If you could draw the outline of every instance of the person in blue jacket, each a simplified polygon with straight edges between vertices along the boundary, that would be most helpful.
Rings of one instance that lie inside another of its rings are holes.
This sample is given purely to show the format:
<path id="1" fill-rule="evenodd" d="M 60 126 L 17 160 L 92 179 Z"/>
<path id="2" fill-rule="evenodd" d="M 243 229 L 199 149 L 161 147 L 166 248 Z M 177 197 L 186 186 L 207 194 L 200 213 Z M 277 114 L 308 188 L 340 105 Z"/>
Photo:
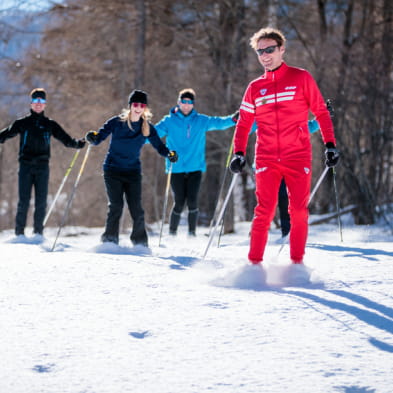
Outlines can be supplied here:
<path id="1" fill-rule="evenodd" d="M 132 244 L 148 247 L 148 239 L 145 227 L 144 212 L 142 205 L 142 182 L 140 152 L 147 139 L 161 156 L 167 157 L 172 162 L 177 162 L 177 153 L 168 149 L 159 137 L 155 128 L 149 121 L 152 115 L 148 106 L 148 98 L 147 93 L 141 90 L 133 90 L 129 97 L 129 108 L 124 110 L 120 115 L 111 118 L 97 131 L 91 131 L 86 134 L 86 140 L 93 145 L 98 145 L 110 135 L 111 139 L 108 152 L 103 164 L 104 179 L 109 202 L 105 230 L 101 237 L 102 242 L 112 242 L 118 244 L 120 220 L 124 204 L 123 199 L 125 197 L 133 222 L 133 228 L 130 237 Z"/>
<path id="2" fill-rule="evenodd" d="M 160 137 L 165 137 L 168 148 L 175 150 L 179 156 L 178 161 L 172 165 L 171 186 L 174 198 L 174 205 L 171 212 L 169 226 L 170 235 L 176 235 L 182 212 L 186 202 L 188 209 L 188 232 L 190 236 L 195 236 L 198 216 L 198 196 L 202 177 L 202 173 L 206 171 L 206 160 L 205 156 L 206 140 L 206 132 L 211 131 L 228 129 L 236 124 L 236 114 L 220 117 L 201 114 L 195 110 L 195 91 L 190 88 L 179 91 L 177 105 L 170 110 L 168 115 L 162 118 L 155 126 Z M 169 173 L 170 163 L 166 162 L 166 172 Z"/>

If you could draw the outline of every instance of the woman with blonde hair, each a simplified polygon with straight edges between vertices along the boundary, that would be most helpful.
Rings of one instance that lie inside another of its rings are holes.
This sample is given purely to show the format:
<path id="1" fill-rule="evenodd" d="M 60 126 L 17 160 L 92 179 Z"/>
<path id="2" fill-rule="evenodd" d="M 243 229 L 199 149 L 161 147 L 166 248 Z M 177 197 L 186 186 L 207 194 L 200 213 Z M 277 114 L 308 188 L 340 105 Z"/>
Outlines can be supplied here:
<path id="1" fill-rule="evenodd" d="M 118 244 L 119 240 L 119 225 L 124 203 L 123 198 L 125 197 L 133 222 L 133 228 L 130 236 L 131 242 L 135 245 L 148 246 L 148 240 L 145 228 L 144 212 L 142 206 L 142 180 L 140 156 L 141 149 L 147 139 L 160 155 L 166 157 L 172 162 L 177 162 L 177 155 L 175 151 L 170 151 L 160 139 L 154 127 L 149 121 L 152 115 L 148 105 L 147 93 L 140 90 L 134 90 L 129 97 L 129 108 L 124 110 L 121 114 L 111 118 L 97 131 L 91 131 L 86 134 L 86 140 L 93 145 L 98 145 L 111 134 L 111 139 L 108 151 L 103 165 L 105 185 L 109 202 L 105 230 L 101 237 L 102 242 L 112 242 Z"/>

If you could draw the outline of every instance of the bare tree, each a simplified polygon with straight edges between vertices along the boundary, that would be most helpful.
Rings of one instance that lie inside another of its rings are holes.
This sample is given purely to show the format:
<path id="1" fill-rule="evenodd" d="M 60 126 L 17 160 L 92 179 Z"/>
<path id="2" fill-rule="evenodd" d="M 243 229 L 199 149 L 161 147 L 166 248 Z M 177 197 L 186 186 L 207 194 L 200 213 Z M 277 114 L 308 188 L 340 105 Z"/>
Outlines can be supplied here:
<path id="1" fill-rule="evenodd" d="M 41 12 L 32 14 L 32 28 L 17 29 L 0 17 L 0 40 L 5 48 L 19 34 L 35 37 L 34 44 L 20 51 L 24 56 L 11 56 L 0 50 L 0 66 L 7 82 L 0 84 L 1 100 L 13 98 L 13 105 L 0 105 L 4 125 L 26 112 L 26 96 L 33 87 L 42 86 L 48 90 L 47 114 L 54 117 L 73 136 L 82 138 L 89 129 L 97 129 L 103 122 L 126 106 L 128 94 L 135 88 L 146 89 L 157 122 L 176 102 L 177 92 L 184 87 L 194 87 L 197 93 L 197 111 L 208 114 L 226 115 L 238 109 L 247 83 L 264 72 L 248 44 L 249 37 L 261 27 L 271 23 L 284 31 L 288 39 L 286 61 L 293 65 L 307 68 L 314 75 L 325 97 L 333 99 L 335 110 L 334 121 L 339 148 L 342 152 L 341 164 L 337 169 L 337 182 L 342 205 L 356 204 L 358 208 L 354 213 L 356 224 L 373 223 L 391 203 L 392 187 L 392 28 L 392 2 L 388 0 L 374 0 L 329 2 L 325 0 L 277 0 L 253 1 L 134 0 L 64 0 Z M 106 198 L 102 178 L 102 164 L 108 144 L 104 143 L 92 151 L 70 214 L 70 223 L 97 226 L 104 224 L 106 211 Z M 201 223 L 208 223 L 213 213 L 217 198 L 217 186 L 222 180 L 231 146 L 233 131 L 208 133 L 207 150 L 208 170 L 203 179 L 200 201 Z M 142 154 L 144 198 L 147 222 L 160 220 L 165 185 L 164 160 L 147 146 Z M 1 228 L 13 226 L 13 213 L 16 203 L 16 168 L 17 140 L 7 142 L 0 154 Z M 73 154 L 54 140 L 52 147 L 50 194 L 54 195 Z M 329 178 L 322 186 L 311 207 L 312 211 L 322 213 L 335 209 L 332 185 Z M 245 217 L 251 219 L 254 203 L 251 172 L 242 175 L 242 204 L 246 212 Z M 313 138 L 313 159 L 314 179 L 324 167 L 322 138 Z M 57 223 L 73 180 L 72 175 L 49 225 Z M 225 231 L 232 231 L 234 214 L 230 207 Z M 250 140 L 247 157 L 251 164 L 253 157 L 253 140 Z"/>

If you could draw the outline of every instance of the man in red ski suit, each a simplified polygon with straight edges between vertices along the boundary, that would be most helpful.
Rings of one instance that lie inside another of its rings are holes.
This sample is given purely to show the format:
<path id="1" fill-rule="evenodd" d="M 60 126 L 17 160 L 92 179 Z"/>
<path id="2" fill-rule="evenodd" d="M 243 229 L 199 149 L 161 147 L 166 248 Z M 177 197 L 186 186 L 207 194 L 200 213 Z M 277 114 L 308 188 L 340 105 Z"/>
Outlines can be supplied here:
<path id="1" fill-rule="evenodd" d="M 240 113 L 234 136 L 234 149 L 235 155 L 230 164 L 231 172 L 240 173 L 245 164 L 245 155 L 249 132 L 255 120 L 257 124 L 257 138 L 255 148 L 255 169 L 257 206 L 254 211 L 248 259 L 254 265 L 262 262 L 271 222 L 274 217 L 280 183 L 284 179 L 288 189 L 290 218 L 291 222 L 290 241 L 290 256 L 292 263 L 299 264 L 303 263 L 308 229 L 308 203 L 310 194 L 312 149 L 308 127 L 309 112 L 311 111 L 320 125 L 323 141 L 326 146 L 326 166 L 335 166 L 339 158 L 331 118 L 324 100 L 314 79 L 306 70 L 288 66 L 283 60 L 285 49 L 285 37 L 278 29 L 264 28 L 255 33 L 249 42 L 257 53 L 259 61 L 264 68 L 265 73 L 250 83 L 245 92 L 240 108 Z"/>

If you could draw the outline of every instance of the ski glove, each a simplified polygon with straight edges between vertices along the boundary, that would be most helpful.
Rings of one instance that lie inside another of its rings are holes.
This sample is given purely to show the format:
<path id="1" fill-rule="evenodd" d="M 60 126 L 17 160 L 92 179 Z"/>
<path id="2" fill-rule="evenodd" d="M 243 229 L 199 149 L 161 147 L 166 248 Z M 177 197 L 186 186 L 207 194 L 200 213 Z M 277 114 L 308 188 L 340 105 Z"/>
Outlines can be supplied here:
<path id="1" fill-rule="evenodd" d="M 80 139 L 75 141 L 75 147 L 76 149 L 80 149 L 84 148 L 84 147 L 86 143 L 86 142 L 84 138 Z"/>
<path id="2" fill-rule="evenodd" d="M 95 131 L 90 131 L 86 134 L 85 139 L 86 139 L 88 143 L 93 144 L 97 143 L 98 139 L 98 133 Z"/>
<path id="3" fill-rule="evenodd" d="M 234 174 L 242 172 L 243 168 L 245 167 L 246 161 L 243 152 L 236 152 L 230 163 L 230 165 L 229 167 L 232 173 L 234 173 Z"/>
<path id="4" fill-rule="evenodd" d="M 239 118 L 239 110 L 238 110 L 231 115 L 232 119 L 233 122 L 236 123 L 237 123 L 237 122 Z"/>
<path id="5" fill-rule="evenodd" d="M 178 160 L 178 153 L 177 155 L 176 151 L 169 151 L 168 155 L 167 156 L 170 162 L 172 163 L 176 163 Z"/>
<path id="6" fill-rule="evenodd" d="M 327 167 L 335 167 L 337 164 L 339 160 L 340 156 L 339 152 L 336 148 L 334 144 L 332 142 L 328 142 L 326 145 L 325 155 L 326 159 L 325 163 Z"/>

